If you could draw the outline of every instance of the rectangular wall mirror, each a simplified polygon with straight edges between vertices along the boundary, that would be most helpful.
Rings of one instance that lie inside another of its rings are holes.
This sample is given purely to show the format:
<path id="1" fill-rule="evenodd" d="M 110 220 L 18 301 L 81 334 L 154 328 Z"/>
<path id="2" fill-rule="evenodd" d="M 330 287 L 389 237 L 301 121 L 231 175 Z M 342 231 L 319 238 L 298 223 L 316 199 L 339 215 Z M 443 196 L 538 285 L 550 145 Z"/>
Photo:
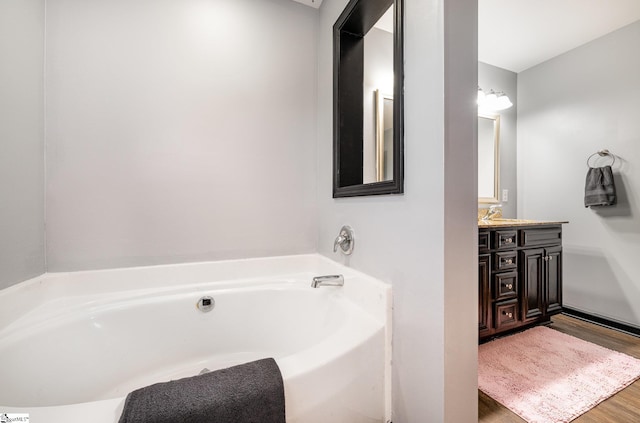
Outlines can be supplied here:
<path id="1" fill-rule="evenodd" d="M 496 114 L 478 114 L 478 202 L 488 204 L 499 203 L 499 195 L 500 157 L 499 153 L 500 129 L 500 115 Z"/>
<path id="2" fill-rule="evenodd" d="M 402 0 L 351 0 L 334 25 L 334 73 L 333 198 L 385 194 L 398 194 L 403 192 L 403 115 Z"/>

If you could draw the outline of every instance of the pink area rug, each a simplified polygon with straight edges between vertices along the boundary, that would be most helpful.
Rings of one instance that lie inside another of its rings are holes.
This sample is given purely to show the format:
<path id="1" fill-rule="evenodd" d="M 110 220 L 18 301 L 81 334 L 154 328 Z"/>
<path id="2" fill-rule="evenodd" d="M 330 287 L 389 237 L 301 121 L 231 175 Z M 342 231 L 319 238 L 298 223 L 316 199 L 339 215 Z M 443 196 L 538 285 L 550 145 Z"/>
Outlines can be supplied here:
<path id="1" fill-rule="evenodd" d="M 640 377 L 640 360 L 596 345 L 546 327 L 536 327 L 526 331 L 490 342 L 479 346 L 479 357 L 478 380 L 480 389 L 530 423 L 552 423 L 569 422 L 627 386 Z"/>

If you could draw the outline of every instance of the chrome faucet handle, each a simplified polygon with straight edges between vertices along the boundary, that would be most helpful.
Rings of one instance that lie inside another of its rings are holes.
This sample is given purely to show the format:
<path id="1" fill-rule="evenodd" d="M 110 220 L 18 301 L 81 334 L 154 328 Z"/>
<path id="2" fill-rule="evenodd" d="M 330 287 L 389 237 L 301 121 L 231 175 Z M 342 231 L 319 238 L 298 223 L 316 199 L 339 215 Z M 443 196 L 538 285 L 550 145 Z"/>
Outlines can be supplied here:
<path id="1" fill-rule="evenodd" d="M 344 254 L 349 255 L 352 253 L 354 245 L 354 234 L 353 230 L 350 226 L 346 225 L 341 228 L 339 235 L 335 238 L 333 251 L 337 252 L 339 246 Z"/>
<path id="2" fill-rule="evenodd" d="M 333 251 L 334 253 L 337 252 L 338 246 L 341 246 L 344 242 L 348 241 L 346 240 L 348 239 L 341 235 L 340 235 L 335 239 L 334 244 Z"/>

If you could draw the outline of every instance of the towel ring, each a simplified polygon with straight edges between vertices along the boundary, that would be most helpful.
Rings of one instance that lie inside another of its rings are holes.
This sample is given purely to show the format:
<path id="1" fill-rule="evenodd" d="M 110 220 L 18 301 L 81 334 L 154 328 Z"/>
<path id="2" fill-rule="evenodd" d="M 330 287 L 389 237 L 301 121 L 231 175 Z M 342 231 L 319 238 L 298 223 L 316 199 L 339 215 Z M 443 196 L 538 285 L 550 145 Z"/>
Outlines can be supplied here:
<path id="1" fill-rule="evenodd" d="M 615 162 L 615 156 L 606 149 L 604 149 L 590 155 L 587 160 L 587 165 L 590 169 L 591 167 L 589 163 L 591 159 L 592 158 L 597 155 L 601 156 L 602 157 L 609 156 L 612 160 L 610 166 L 613 166 Z"/>

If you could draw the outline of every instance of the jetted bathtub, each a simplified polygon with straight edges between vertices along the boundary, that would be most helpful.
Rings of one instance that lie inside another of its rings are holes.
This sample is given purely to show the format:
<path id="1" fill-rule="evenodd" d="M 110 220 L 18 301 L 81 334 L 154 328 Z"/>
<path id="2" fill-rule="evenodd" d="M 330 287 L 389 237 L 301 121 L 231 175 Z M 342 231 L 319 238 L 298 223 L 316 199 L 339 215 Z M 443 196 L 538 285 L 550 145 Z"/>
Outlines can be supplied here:
<path id="1" fill-rule="evenodd" d="M 390 404 L 390 289 L 388 285 L 317 255 L 295 256 L 65 273 L 49 273 L 0 291 L 0 413 L 28 413 L 32 422 L 63 423 L 76 422 L 117 423 L 128 391 L 155 383 L 199 374 L 203 369 L 214 370 L 266 357 L 275 357 L 284 379 L 287 422 L 292 423 L 377 423 L 389 420 Z M 345 286 L 311 288 L 312 277 L 326 274 L 344 274 Z M 208 312 L 201 311 L 196 304 L 204 296 L 213 297 L 214 307 Z"/>

